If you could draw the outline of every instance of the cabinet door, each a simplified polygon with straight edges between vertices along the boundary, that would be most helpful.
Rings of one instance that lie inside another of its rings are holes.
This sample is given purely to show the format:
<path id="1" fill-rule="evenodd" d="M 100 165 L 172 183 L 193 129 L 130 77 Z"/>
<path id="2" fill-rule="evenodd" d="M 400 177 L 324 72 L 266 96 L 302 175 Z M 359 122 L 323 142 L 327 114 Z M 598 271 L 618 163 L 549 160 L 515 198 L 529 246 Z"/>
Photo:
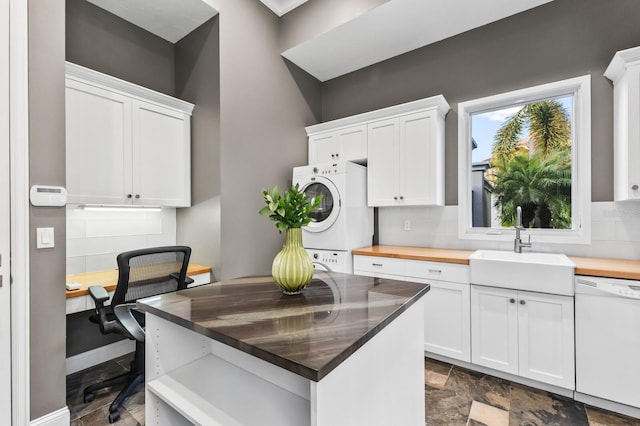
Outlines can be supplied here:
<path id="1" fill-rule="evenodd" d="M 134 137 L 133 150 L 133 189 L 134 203 L 139 204 L 183 207 L 190 205 L 190 117 L 184 113 L 145 102 L 135 101 L 134 106 L 133 133 Z"/>
<path id="2" fill-rule="evenodd" d="M 569 389 L 574 389 L 574 306 L 572 297 L 519 291 L 518 296 L 519 359 L 519 372 L 521 376 Z"/>
<path id="3" fill-rule="evenodd" d="M 398 184 L 398 142 L 399 136 L 397 119 L 392 119 L 375 122 L 368 125 L 368 165 L 367 169 L 368 185 L 368 206 L 385 206 L 398 205 L 399 201 Z"/>
<path id="4" fill-rule="evenodd" d="M 318 164 L 335 161 L 335 155 L 337 152 L 337 147 L 336 134 L 332 132 L 310 136 L 308 144 L 308 160 L 309 164 Z"/>
<path id="5" fill-rule="evenodd" d="M 627 166 L 625 169 L 628 173 L 626 181 L 626 185 L 628 193 L 628 199 L 633 200 L 640 200 L 640 167 L 637 166 L 640 164 L 640 64 L 636 64 L 628 67 L 628 94 L 629 110 L 627 142 L 627 151 L 624 155 L 626 156 Z"/>
<path id="6" fill-rule="evenodd" d="M 431 286 L 430 290 L 424 298 L 425 310 L 425 351 L 442 355 L 467 362 L 471 362 L 470 337 L 470 285 L 466 284 L 431 280 L 425 281 Z"/>
<path id="7" fill-rule="evenodd" d="M 94 86 L 67 79 L 66 84 L 66 181 L 69 203 L 93 203 L 122 204 L 130 202 L 125 195 L 131 191 L 131 104 L 128 98 Z"/>
<path id="8" fill-rule="evenodd" d="M 442 139 L 438 137 L 438 130 L 437 115 L 435 111 L 426 111 L 409 115 L 399 118 L 399 181 L 400 195 L 406 205 L 443 205 L 444 183 L 443 175 L 444 159 L 444 153 Z"/>
<path id="9" fill-rule="evenodd" d="M 472 363 L 477 364 L 513 374 L 518 374 L 518 334 L 517 291 L 505 289 L 471 285 L 471 325 L 472 347 Z"/>
<path id="10" fill-rule="evenodd" d="M 367 127 L 365 124 L 360 126 L 355 126 L 344 129 L 337 132 L 337 158 L 346 161 L 352 161 L 367 160 Z"/>

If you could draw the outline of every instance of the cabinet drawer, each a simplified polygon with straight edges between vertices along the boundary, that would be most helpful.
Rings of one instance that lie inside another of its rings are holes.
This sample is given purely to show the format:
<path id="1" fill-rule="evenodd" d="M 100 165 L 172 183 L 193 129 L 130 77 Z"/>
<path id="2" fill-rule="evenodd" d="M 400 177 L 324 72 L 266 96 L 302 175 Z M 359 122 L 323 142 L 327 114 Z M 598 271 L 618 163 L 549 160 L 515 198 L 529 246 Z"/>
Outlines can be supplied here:
<path id="1" fill-rule="evenodd" d="M 469 269 L 468 265 L 464 265 L 447 263 L 413 260 L 407 260 L 405 266 L 405 276 L 426 279 L 434 279 L 442 281 L 465 283 L 469 283 Z"/>
<path id="2" fill-rule="evenodd" d="M 354 271 L 356 274 L 376 276 L 389 275 L 404 275 L 405 261 L 400 259 L 372 256 L 362 256 L 356 255 L 354 258 Z"/>

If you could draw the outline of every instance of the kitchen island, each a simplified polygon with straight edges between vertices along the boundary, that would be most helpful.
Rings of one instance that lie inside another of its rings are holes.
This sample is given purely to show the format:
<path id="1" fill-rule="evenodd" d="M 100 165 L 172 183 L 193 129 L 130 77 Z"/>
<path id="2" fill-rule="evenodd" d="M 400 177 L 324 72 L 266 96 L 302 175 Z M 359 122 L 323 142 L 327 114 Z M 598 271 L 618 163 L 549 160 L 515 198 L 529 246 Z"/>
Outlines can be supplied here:
<path id="1" fill-rule="evenodd" d="M 206 424 L 211 425 L 387 425 L 391 424 L 424 425 L 423 295 L 430 289 L 427 285 L 377 278 L 316 271 L 312 281 L 300 296 L 283 296 L 270 277 L 253 277 L 225 281 L 141 300 L 137 306 L 146 313 L 146 423 L 150 425 Z"/>

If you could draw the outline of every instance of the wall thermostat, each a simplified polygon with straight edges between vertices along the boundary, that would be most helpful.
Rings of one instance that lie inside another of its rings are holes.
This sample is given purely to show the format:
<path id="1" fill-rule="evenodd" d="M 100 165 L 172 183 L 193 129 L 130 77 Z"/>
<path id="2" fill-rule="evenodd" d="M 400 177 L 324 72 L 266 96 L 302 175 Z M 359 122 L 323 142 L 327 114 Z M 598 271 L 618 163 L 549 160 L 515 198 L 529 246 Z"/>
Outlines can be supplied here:
<path id="1" fill-rule="evenodd" d="M 47 206 L 60 207 L 66 205 L 67 197 L 67 190 L 63 187 L 53 186 L 33 185 L 30 190 L 30 201 L 33 206 Z"/>

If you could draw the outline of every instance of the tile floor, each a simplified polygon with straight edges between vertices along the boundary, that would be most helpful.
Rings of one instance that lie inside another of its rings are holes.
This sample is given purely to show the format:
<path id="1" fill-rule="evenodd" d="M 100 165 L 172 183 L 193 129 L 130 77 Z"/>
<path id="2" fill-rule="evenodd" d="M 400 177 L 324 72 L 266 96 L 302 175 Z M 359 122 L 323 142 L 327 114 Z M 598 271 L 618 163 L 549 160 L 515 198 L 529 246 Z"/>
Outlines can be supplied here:
<path id="1" fill-rule="evenodd" d="M 108 407 L 120 391 L 122 387 L 110 388 L 96 392 L 94 401 L 85 404 L 83 400 L 83 390 L 86 386 L 123 373 L 129 370 L 129 365 L 133 358 L 133 353 L 67 376 L 67 403 L 71 416 L 70 426 L 96 426 L 109 425 L 108 416 Z M 137 426 L 144 425 L 144 391 L 133 394 L 124 404 L 124 409 L 120 410 L 121 418 L 116 424 L 120 426 Z"/>
<path id="2" fill-rule="evenodd" d="M 566 425 L 587 426 L 640 426 L 640 420 L 601 410 L 567 398 L 452 365 L 426 358 L 425 363 L 425 384 L 426 426 L 479 426 L 483 425 L 492 426 L 545 426 L 549 425 L 562 426 Z"/>
<path id="3" fill-rule="evenodd" d="M 640 420 L 618 415 L 576 402 L 570 399 L 430 359 L 425 359 L 425 401 L 426 407 L 425 420 L 427 426 L 508 426 L 547 426 L 551 425 L 564 426 L 640 426 Z M 127 355 L 86 370 L 67 376 L 67 404 L 71 413 L 71 426 L 96 426 L 109 425 L 107 417 L 108 407 L 120 389 L 107 390 L 96 394 L 95 400 L 87 404 L 83 402 L 82 390 L 87 385 L 118 374 L 128 368 L 132 355 Z M 144 392 L 138 392 L 126 401 L 118 426 L 133 426 L 144 425 Z"/>

